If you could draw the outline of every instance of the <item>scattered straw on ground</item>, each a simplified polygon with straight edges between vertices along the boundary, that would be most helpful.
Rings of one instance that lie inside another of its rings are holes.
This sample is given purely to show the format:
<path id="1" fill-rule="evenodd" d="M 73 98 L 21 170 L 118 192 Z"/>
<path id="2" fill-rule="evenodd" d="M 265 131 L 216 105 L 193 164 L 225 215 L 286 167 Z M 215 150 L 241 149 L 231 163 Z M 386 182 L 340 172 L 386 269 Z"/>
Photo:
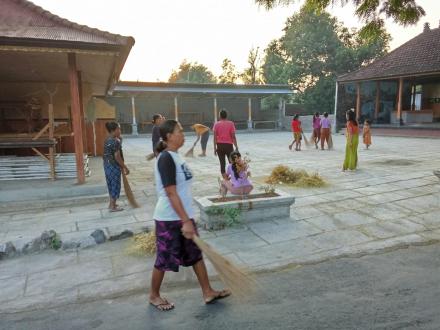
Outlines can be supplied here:
<path id="1" fill-rule="evenodd" d="M 138 234 L 133 237 L 126 251 L 129 255 L 153 255 L 156 251 L 156 238 L 154 230 L 150 232 Z"/>
<path id="2" fill-rule="evenodd" d="M 310 174 L 305 171 L 301 169 L 295 170 L 283 165 L 277 165 L 272 171 L 271 175 L 267 178 L 266 183 L 275 185 L 278 184 L 287 184 L 292 185 L 298 187 L 323 187 L 327 185 L 326 181 L 317 173 Z"/>

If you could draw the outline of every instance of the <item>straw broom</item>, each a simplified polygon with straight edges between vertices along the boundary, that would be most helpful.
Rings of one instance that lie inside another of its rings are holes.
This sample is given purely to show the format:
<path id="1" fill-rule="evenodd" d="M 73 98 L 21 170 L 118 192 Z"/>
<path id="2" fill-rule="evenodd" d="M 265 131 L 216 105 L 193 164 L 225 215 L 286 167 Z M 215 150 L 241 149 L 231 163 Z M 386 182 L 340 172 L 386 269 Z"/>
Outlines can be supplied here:
<path id="1" fill-rule="evenodd" d="M 196 145 L 199 140 L 199 138 L 198 138 L 190 149 L 186 152 L 184 156 L 187 157 L 194 157 L 194 149 Z"/>
<path id="2" fill-rule="evenodd" d="M 328 147 L 329 149 L 333 149 L 333 146 L 332 135 L 331 133 L 329 134 Z"/>
<path id="3" fill-rule="evenodd" d="M 153 153 L 151 153 L 147 155 L 146 158 L 147 161 L 150 161 L 155 158 L 155 154 Z"/>
<path id="4" fill-rule="evenodd" d="M 304 133 L 302 131 L 302 136 L 304 140 L 305 144 L 306 147 L 310 147 L 310 143 L 307 139 Z"/>
<path id="5" fill-rule="evenodd" d="M 124 188 L 125 193 L 130 204 L 133 208 L 138 208 L 140 207 L 135 198 L 128 181 L 127 177 L 125 173 L 122 173 L 123 182 Z"/>
<path id="6" fill-rule="evenodd" d="M 255 290 L 257 286 L 255 279 L 247 273 L 238 267 L 229 260 L 221 255 L 205 242 L 196 235 L 194 235 L 193 240 L 203 253 L 210 261 L 219 275 L 220 279 L 231 292 L 235 296 L 240 299 L 248 298 Z"/>

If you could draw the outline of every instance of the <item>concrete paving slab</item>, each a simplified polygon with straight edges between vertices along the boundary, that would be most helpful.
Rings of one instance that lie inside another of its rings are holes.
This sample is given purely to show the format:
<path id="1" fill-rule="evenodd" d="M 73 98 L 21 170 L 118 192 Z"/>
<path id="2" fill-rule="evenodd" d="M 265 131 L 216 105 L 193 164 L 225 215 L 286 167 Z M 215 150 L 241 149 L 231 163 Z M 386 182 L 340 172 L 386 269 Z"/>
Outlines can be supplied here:
<path id="1" fill-rule="evenodd" d="M 216 237 L 217 238 L 210 239 L 208 243 L 220 253 L 225 254 L 238 251 L 253 250 L 258 247 L 269 245 L 264 240 L 257 236 L 250 230 L 247 230 L 236 233 L 228 235 Z"/>
<path id="2" fill-rule="evenodd" d="M 85 221 L 82 221 L 77 223 L 78 227 L 78 230 L 89 230 L 100 229 L 111 226 L 131 224 L 133 223 L 137 223 L 136 219 L 131 215 L 125 215 L 127 216 L 120 215 L 117 217 L 105 218 L 101 219 L 97 219 Z"/>
<path id="3" fill-rule="evenodd" d="M 26 282 L 26 278 L 25 274 L 20 276 L 11 277 L 4 279 L 0 280 L 0 305 L 4 305 L 8 301 L 17 299 L 23 296 L 25 288 Z"/>
<path id="4" fill-rule="evenodd" d="M 25 293 L 27 296 L 46 293 L 51 291 L 55 292 L 61 289 L 63 290 L 76 288 L 80 284 L 84 284 L 106 279 L 112 277 L 112 266 L 110 258 L 101 258 L 88 262 L 80 263 L 57 269 L 36 273 L 29 274 Z"/>
<path id="5" fill-rule="evenodd" d="M 420 214 L 418 214 L 417 217 L 413 217 L 413 221 L 421 224 L 430 229 L 435 229 L 440 228 L 440 211 L 435 211 L 426 213 Z"/>
<path id="6" fill-rule="evenodd" d="M 367 242 L 373 239 L 369 237 L 356 230 L 340 230 L 338 231 L 326 232 L 317 235 L 313 237 L 313 242 L 319 249 L 324 250 L 328 250 L 335 249 Z"/>
<path id="7" fill-rule="evenodd" d="M 424 226 L 406 219 L 399 219 L 383 222 L 378 222 L 366 225 L 362 227 L 362 232 L 369 236 L 373 236 L 379 238 L 386 238 L 398 236 L 403 236 L 407 234 L 424 231 L 427 229 Z"/>
<path id="8" fill-rule="evenodd" d="M 341 229 L 336 223 L 334 218 L 332 216 L 327 215 L 323 216 L 309 218 L 305 220 L 303 220 L 317 227 L 323 231 L 332 231 L 336 230 Z"/>
<path id="9" fill-rule="evenodd" d="M 295 204 L 291 207 L 291 217 L 298 220 L 308 219 L 308 218 L 320 216 L 325 215 L 325 214 L 314 206 L 308 206 L 298 207 L 295 202 Z"/>
<path id="10" fill-rule="evenodd" d="M 322 232 L 319 228 L 315 227 L 304 221 L 297 221 L 288 223 L 278 224 L 270 222 L 262 222 L 253 224 L 249 226 L 250 230 L 260 237 L 265 241 L 271 244 L 289 240 L 310 236 Z"/>
<path id="11" fill-rule="evenodd" d="M 350 227 L 365 224 L 376 222 L 377 220 L 371 217 L 365 215 L 357 211 L 343 211 L 345 212 L 341 212 L 333 214 L 333 216 L 335 220 L 335 224 L 342 228 Z"/>
<path id="12" fill-rule="evenodd" d="M 403 207 L 411 210 L 415 212 L 422 213 L 433 211 L 439 212 L 440 208 L 440 196 L 436 194 L 434 195 L 430 195 L 412 198 L 407 198 L 407 199 L 396 202 L 396 204 Z"/>

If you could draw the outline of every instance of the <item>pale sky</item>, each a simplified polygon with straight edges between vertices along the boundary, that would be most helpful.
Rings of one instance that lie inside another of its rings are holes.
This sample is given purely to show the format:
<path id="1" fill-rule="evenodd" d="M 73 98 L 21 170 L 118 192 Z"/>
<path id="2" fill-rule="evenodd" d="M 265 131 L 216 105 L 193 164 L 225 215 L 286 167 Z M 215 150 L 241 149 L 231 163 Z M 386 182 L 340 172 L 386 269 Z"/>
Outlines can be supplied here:
<path id="1" fill-rule="evenodd" d="M 183 59 L 204 64 L 216 75 L 220 74 L 222 60 L 227 56 L 240 71 L 245 67 L 248 53 L 252 47 L 259 47 L 262 53 L 270 41 L 281 36 L 286 19 L 299 10 L 299 3 L 268 11 L 257 6 L 252 0 L 119 0 L 33 0 L 34 3 L 55 14 L 75 22 L 111 32 L 134 37 L 136 42 L 129 56 L 121 76 L 121 80 L 158 81 L 167 81 L 173 69 L 177 68 Z M 440 0 L 417 0 L 427 13 L 417 25 L 405 28 L 395 24 L 391 20 L 387 21 L 387 29 L 392 36 L 391 49 L 395 48 L 423 31 L 423 24 L 428 21 L 432 28 L 439 26 Z M 329 11 L 348 27 L 358 27 L 360 22 L 354 17 L 352 7 L 336 7 Z"/>

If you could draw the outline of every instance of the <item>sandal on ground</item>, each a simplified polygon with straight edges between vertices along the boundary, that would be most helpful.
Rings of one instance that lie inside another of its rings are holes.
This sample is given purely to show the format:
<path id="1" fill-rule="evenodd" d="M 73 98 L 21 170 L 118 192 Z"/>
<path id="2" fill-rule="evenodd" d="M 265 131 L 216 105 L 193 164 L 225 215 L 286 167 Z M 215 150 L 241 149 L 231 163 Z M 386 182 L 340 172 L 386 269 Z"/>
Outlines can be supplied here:
<path id="1" fill-rule="evenodd" d="M 231 293 L 229 290 L 223 290 L 218 293 L 218 294 L 207 299 L 205 299 L 205 304 L 211 304 L 218 300 L 228 297 L 232 294 Z"/>
<path id="2" fill-rule="evenodd" d="M 119 212 L 125 210 L 121 207 L 117 207 L 110 209 L 109 212 Z"/>
<path id="3" fill-rule="evenodd" d="M 167 312 L 165 311 L 170 311 L 174 309 L 174 304 L 167 301 L 169 300 L 162 298 L 161 297 L 162 303 L 158 303 L 156 304 L 150 301 L 150 305 L 154 306 L 157 310 Z"/>

